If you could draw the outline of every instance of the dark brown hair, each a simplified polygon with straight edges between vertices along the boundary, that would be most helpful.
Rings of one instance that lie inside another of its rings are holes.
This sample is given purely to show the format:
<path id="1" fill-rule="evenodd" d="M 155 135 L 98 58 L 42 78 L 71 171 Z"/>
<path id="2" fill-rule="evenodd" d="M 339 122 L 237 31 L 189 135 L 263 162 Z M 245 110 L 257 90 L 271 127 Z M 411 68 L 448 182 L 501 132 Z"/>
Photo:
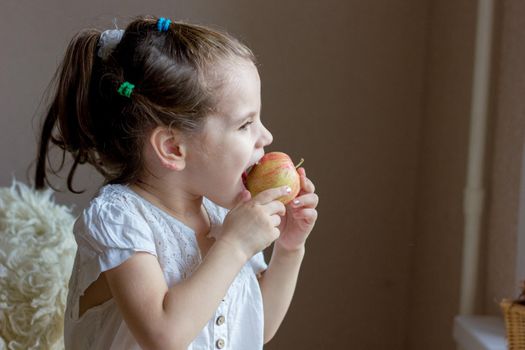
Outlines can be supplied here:
<path id="1" fill-rule="evenodd" d="M 135 181 L 144 169 L 141 157 L 144 139 L 148 132 L 160 125 L 191 133 L 199 131 L 206 116 L 213 111 L 216 101 L 213 97 L 222 84 L 216 71 L 228 63 L 240 58 L 255 63 L 255 57 L 247 47 L 225 32 L 198 25 L 173 21 L 166 33 L 157 30 L 157 17 L 141 16 L 134 18 L 128 25 L 120 42 L 105 61 L 97 56 L 101 31 L 94 29 L 85 29 L 76 34 L 69 44 L 64 57 L 53 78 L 50 87 L 54 89 L 51 102 L 47 108 L 40 137 L 35 175 L 35 188 L 41 189 L 50 184 L 46 169 L 51 144 L 58 146 L 62 151 L 62 161 L 58 169 L 49 169 L 55 176 L 63 168 L 66 152 L 70 153 L 74 160 L 67 178 L 68 189 L 72 192 L 79 193 L 72 188 L 72 181 L 78 164 L 90 163 L 105 177 L 105 183 L 127 183 Z M 136 85 L 130 97 L 122 96 L 116 91 L 125 80 Z"/>

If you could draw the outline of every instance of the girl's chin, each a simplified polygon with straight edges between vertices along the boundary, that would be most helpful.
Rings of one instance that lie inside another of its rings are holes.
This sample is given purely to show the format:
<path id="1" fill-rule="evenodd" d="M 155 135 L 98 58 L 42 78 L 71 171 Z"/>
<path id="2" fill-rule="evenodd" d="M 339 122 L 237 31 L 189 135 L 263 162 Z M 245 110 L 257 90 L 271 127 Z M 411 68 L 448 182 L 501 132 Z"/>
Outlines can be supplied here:
<path id="1" fill-rule="evenodd" d="M 240 181 L 238 188 L 235 192 L 236 192 L 235 198 L 232 200 L 235 202 L 234 206 L 236 205 L 239 200 L 239 198 L 243 192 L 248 191 L 247 189 L 244 181 Z"/>
<path id="2" fill-rule="evenodd" d="M 233 187 L 230 195 L 226 195 L 223 191 L 221 198 L 217 198 L 214 202 L 222 207 L 223 207 L 230 210 L 238 204 L 239 198 L 244 191 L 247 191 L 247 187 L 246 189 L 243 179 L 239 179 L 239 182 Z"/>

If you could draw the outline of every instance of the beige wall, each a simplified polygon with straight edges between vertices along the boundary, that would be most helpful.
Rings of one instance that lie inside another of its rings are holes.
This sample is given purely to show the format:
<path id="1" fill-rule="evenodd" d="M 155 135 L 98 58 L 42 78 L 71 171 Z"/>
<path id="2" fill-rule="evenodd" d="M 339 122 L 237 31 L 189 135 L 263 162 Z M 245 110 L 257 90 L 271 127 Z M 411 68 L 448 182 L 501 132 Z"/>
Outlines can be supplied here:
<path id="1" fill-rule="evenodd" d="M 459 310 L 459 288 L 460 284 L 463 224 L 463 191 L 465 184 L 469 131 L 470 104 L 476 12 L 476 1 L 472 0 L 430 1 L 427 35 L 427 53 L 421 133 L 415 214 L 415 245 L 413 250 L 408 323 L 409 334 L 408 349 L 413 350 L 423 349 L 428 350 L 454 349 L 451 335 L 453 318 Z"/>
<path id="2" fill-rule="evenodd" d="M 282 327 L 267 349 L 454 349 L 450 330 L 458 305 L 463 218 L 462 201 L 467 149 L 476 0 L 276 1 L 257 2 L 227 1 L 151 1 L 146 5 L 140 2 L 73 2 L 53 0 L 43 3 L 3 2 L 0 6 L 1 65 L 2 77 L 0 88 L 3 110 L 0 126 L 1 187 L 10 184 L 12 174 L 25 181 L 28 166 L 34 156 L 40 98 L 60 59 L 72 34 L 86 26 L 109 28 L 115 15 L 123 26 L 129 16 L 146 13 L 224 27 L 249 44 L 259 58 L 263 93 L 263 118 L 274 135 L 274 144 L 267 150 L 283 150 L 296 159 L 304 157 L 308 175 L 316 184 L 320 198 L 318 226 L 310 238 L 295 297 Z M 518 62 L 519 49 L 508 48 L 503 50 L 494 157 L 496 166 L 492 173 L 494 202 L 490 210 L 489 253 L 487 306 L 492 295 L 503 295 L 511 286 L 507 275 L 500 289 L 497 271 L 506 258 L 496 246 L 512 247 L 512 235 L 501 239 L 501 233 L 515 230 L 515 215 L 504 216 L 509 195 L 517 184 L 518 153 L 512 151 L 524 136 L 516 131 L 509 140 L 502 141 L 520 122 L 517 88 L 523 88 L 511 67 Z M 57 194 L 58 201 L 76 206 L 76 213 L 85 205 L 101 180 L 93 171 L 83 167 L 75 183 L 88 191 L 83 195 Z M 503 42 L 515 46 L 520 38 L 505 39 L 520 22 L 519 1 L 506 1 L 505 14 L 511 19 L 503 31 Z M 511 182 L 503 169 L 511 169 Z"/>
<path id="3" fill-rule="evenodd" d="M 488 209 L 486 277 L 484 308 L 490 314 L 500 314 L 498 303 L 502 298 L 517 297 L 519 285 L 516 280 L 515 271 L 516 259 L 520 181 L 525 131 L 525 94 L 525 49 L 523 44 L 525 40 L 525 30 L 523 19 L 525 15 L 525 2 L 517 0 L 506 0 L 501 7 L 501 21 L 497 54 L 498 61 L 495 68 L 495 83 L 493 135 L 492 166 L 489 172 L 491 189 L 490 194 L 490 205 Z M 521 281 L 525 276 L 519 276 Z"/>
<path id="4" fill-rule="evenodd" d="M 476 1 L 431 1 L 429 44 L 425 90 L 426 96 L 421 148 L 416 217 L 416 234 L 417 240 L 410 288 L 409 349 L 454 349 L 448 333 L 452 325 L 452 319 L 458 311 L 463 221 L 463 189 L 465 178 L 465 162 L 468 150 L 468 130 L 472 72 L 473 44 L 475 36 Z M 525 28 L 522 20 L 525 13 L 525 3 L 517 0 L 495 1 L 495 13 L 492 72 L 485 182 L 486 196 L 483 223 L 483 237 L 480 256 L 481 272 L 478 293 L 477 312 L 481 314 L 501 315 L 498 304 L 502 298 L 517 296 L 516 259 L 520 181 L 525 130 L 523 93 L 525 85 L 525 51 L 522 44 L 525 38 Z"/>

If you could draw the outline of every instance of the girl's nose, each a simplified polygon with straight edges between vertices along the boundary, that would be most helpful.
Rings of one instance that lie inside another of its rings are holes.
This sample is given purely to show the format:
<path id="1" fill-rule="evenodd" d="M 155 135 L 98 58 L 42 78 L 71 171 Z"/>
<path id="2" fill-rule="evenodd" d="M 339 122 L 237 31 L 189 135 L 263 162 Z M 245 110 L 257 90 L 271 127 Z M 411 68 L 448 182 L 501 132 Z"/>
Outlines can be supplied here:
<path id="1" fill-rule="evenodd" d="M 263 126 L 262 128 L 263 128 L 261 136 L 259 140 L 261 147 L 265 147 L 269 145 L 273 142 L 273 136 L 270 131 Z"/>

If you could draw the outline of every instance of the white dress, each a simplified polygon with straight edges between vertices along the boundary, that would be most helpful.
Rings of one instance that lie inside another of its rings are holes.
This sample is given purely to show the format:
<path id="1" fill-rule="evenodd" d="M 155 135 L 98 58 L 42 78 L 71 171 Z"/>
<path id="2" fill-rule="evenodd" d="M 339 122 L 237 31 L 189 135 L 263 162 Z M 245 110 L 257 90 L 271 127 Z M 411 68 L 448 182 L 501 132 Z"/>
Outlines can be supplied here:
<path id="1" fill-rule="evenodd" d="M 116 267 L 138 251 L 150 253 L 157 257 L 167 283 L 169 287 L 191 275 L 202 261 L 194 231 L 170 215 L 149 202 L 125 185 L 105 185 L 75 222 L 74 233 L 78 247 L 70 280 L 64 324 L 65 348 L 77 350 L 93 349 L 130 350 L 140 349 L 123 319 L 113 299 L 89 309 L 79 318 L 79 298 L 103 271 Z M 263 255 L 260 251 L 248 261 L 237 275 L 220 305 L 207 324 L 189 346 L 188 350 L 220 349 L 245 350 L 263 349 L 263 330 L 264 326 L 262 297 L 256 275 L 267 268 Z M 211 235 L 216 236 L 228 211 L 204 197 L 203 202 L 211 222 Z"/>

